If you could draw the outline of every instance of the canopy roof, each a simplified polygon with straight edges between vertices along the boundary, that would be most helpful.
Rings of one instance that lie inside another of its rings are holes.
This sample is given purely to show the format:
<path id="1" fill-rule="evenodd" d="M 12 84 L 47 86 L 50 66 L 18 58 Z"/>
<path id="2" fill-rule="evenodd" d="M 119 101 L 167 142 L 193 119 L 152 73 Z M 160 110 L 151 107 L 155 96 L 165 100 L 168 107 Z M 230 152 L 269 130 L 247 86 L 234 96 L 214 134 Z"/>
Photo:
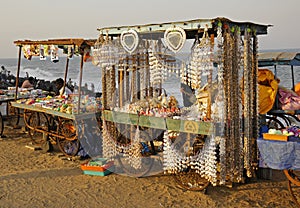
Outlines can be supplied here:
<path id="1" fill-rule="evenodd" d="M 213 19 L 198 19 L 186 21 L 170 22 L 166 23 L 152 24 L 126 26 L 106 27 L 96 29 L 102 34 L 107 34 L 111 36 L 116 36 L 120 35 L 124 31 L 128 31 L 126 30 L 132 29 L 136 30 L 139 34 L 162 33 L 167 29 L 173 26 L 178 26 L 185 30 L 188 39 L 194 39 L 196 34 L 203 31 L 206 28 L 208 28 L 210 33 L 215 33 L 217 27 L 220 22 L 223 25 L 227 25 L 231 28 L 233 26 L 238 26 L 240 29 L 242 34 L 247 29 L 251 29 L 255 30 L 257 35 L 267 34 L 267 28 L 273 25 L 265 25 L 257 24 L 249 22 L 235 22 L 230 20 L 226 18 L 222 18 L 218 17 Z"/>
<path id="2" fill-rule="evenodd" d="M 14 44 L 18 46 L 27 45 L 73 45 L 82 46 L 84 45 L 89 46 L 93 46 L 96 41 L 96 39 L 91 39 L 73 38 L 66 38 L 64 39 L 57 39 L 39 40 L 20 40 L 14 41 Z"/>
<path id="3" fill-rule="evenodd" d="M 266 52 L 262 53 L 259 53 L 258 56 L 258 61 L 259 67 L 267 66 L 284 65 L 300 66 L 300 53 L 298 52 Z"/>

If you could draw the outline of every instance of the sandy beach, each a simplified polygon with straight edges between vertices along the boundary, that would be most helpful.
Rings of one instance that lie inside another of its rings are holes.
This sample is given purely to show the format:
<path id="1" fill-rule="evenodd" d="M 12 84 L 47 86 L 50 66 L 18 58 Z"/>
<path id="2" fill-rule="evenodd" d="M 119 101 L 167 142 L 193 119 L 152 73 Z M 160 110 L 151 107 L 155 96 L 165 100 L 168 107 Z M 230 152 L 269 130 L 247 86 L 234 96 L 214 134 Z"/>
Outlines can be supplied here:
<path id="1" fill-rule="evenodd" d="M 140 207 L 144 208 L 165 207 L 273 207 L 296 207 L 289 194 L 287 187 L 287 180 L 281 171 L 272 171 L 272 180 L 263 179 L 253 180 L 243 184 L 234 184 L 233 188 L 223 187 L 214 187 L 210 185 L 207 189 L 206 193 L 189 191 L 184 190 L 179 187 L 172 176 L 162 175 L 140 178 L 136 178 L 114 174 L 103 177 L 97 176 L 84 175 L 79 167 L 85 160 L 67 160 L 60 152 L 44 153 L 40 150 L 33 150 L 26 147 L 31 141 L 27 134 L 21 129 L 18 130 L 5 127 L 4 133 L 6 138 L 0 138 L 0 166 L 1 170 L 0 175 L 0 208 L 23 207 L 37 208 L 46 207 L 98 207 L 109 208 L 114 207 L 119 208 Z"/>

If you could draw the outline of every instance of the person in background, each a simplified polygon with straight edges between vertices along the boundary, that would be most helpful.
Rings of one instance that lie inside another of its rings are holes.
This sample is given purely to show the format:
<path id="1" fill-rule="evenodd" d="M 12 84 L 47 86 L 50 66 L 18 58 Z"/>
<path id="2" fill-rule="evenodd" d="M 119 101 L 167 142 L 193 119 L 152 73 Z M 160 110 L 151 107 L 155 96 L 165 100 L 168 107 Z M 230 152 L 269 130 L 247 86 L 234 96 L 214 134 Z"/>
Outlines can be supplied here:
<path id="1" fill-rule="evenodd" d="M 64 84 L 65 84 L 63 79 L 62 78 L 58 78 L 57 80 L 56 78 L 55 84 L 57 89 L 59 90 L 57 95 L 64 96 L 62 95 L 67 96 L 71 94 L 72 94 L 72 92 L 67 86 L 66 84 L 64 88 Z"/>
<path id="2" fill-rule="evenodd" d="M 0 72 L 1 76 L 1 81 L 6 81 L 7 75 L 7 71 L 5 67 L 3 66 L 1 66 L 1 74 Z"/>
<path id="3" fill-rule="evenodd" d="M 190 86 L 186 84 L 181 82 L 180 90 L 182 94 L 183 99 L 183 103 L 185 107 L 189 107 L 193 105 L 196 101 L 196 97 L 194 93 L 194 91 Z"/>
<path id="4" fill-rule="evenodd" d="M 25 80 L 22 84 L 21 88 L 34 88 L 34 78 L 33 77 L 29 77 L 29 78 Z"/>
<path id="5" fill-rule="evenodd" d="M 69 81 L 67 82 L 67 86 L 73 93 L 74 89 L 73 82 L 71 78 L 69 78 Z"/>

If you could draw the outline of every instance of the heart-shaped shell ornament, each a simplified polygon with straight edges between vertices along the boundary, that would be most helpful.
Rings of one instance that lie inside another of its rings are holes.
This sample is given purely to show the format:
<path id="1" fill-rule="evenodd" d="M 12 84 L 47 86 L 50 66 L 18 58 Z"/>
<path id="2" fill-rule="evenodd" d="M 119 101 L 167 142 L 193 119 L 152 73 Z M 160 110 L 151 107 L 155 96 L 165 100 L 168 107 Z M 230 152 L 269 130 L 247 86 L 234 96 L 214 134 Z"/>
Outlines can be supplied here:
<path id="1" fill-rule="evenodd" d="M 186 35 L 185 31 L 181 28 L 176 26 L 177 27 L 172 27 L 167 29 L 164 34 L 164 41 L 167 47 L 175 53 L 176 53 L 181 50 L 186 40 Z"/>
<path id="2" fill-rule="evenodd" d="M 138 34 L 135 30 L 131 29 L 127 31 L 123 31 L 121 34 L 120 39 L 121 44 L 126 51 L 131 54 L 135 51 L 139 44 L 139 38 Z"/>

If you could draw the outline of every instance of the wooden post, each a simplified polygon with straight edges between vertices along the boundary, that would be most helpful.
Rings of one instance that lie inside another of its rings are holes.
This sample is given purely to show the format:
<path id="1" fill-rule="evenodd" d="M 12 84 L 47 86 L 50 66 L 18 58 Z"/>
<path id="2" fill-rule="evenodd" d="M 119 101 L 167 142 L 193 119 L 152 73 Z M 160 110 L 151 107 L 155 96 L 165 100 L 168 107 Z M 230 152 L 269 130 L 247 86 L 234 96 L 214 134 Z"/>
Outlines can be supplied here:
<path id="1" fill-rule="evenodd" d="M 69 63 L 69 58 L 67 57 L 66 61 L 66 65 L 64 77 L 63 92 L 65 91 L 65 88 L 67 80 L 68 69 Z"/>
<path id="2" fill-rule="evenodd" d="M 126 95 L 125 98 L 127 102 L 130 101 L 130 92 L 129 94 L 130 90 L 129 75 L 129 70 L 128 72 L 129 66 L 129 58 L 127 55 L 126 60 L 125 75 L 126 75 L 125 80 L 126 78 L 126 84 L 125 82 L 126 86 L 126 93 L 125 91 Z"/>
<path id="3" fill-rule="evenodd" d="M 102 74 L 101 72 L 102 76 L 102 100 L 103 108 L 107 110 L 108 109 L 107 102 L 107 83 L 106 79 L 107 77 L 107 73 L 104 67 L 102 70 Z"/>
<path id="4" fill-rule="evenodd" d="M 80 109 L 81 95 L 81 89 L 82 81 L 83 65 L 83 54 L 81 54 L 81 58 L 80 69 L 80 76 L 79 81 L 78 94 L 79 98 L 78 96 L 78 113 L 80 113 Z"/>
<path id="5" fill-rule="evenodd" d="M 119 70 L 118 73 L 118 78 L 119 94 L 119 107 L 123 107 L 123 98 L 124 94 L 123 96 L 124 92 L 124 72 L 123 70 Z"/>
<path id="6" fill-rule="evenodd" d="M 16 79 L 16 87 L 15 96 L 15 100 L 17 100 L 18 92 L 19 78 L 20 69 L 21 61 L 21 57 L 22 45 L 19 45 L 19 50 L 18 61 L 18 65 Z"/>

